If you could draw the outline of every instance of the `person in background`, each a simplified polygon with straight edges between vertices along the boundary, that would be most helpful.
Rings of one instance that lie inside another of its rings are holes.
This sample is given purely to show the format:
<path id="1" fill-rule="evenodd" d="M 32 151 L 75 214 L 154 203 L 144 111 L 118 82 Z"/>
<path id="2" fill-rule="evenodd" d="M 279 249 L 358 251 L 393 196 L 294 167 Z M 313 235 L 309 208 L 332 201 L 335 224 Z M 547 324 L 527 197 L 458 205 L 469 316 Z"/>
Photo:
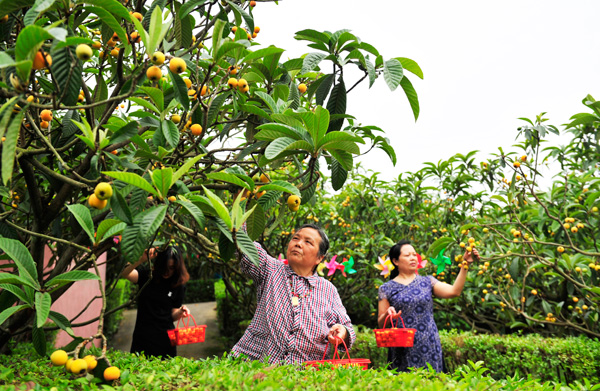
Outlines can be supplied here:
<path id="1" fill-rule="evenodd" d="M 274 363 L 297 364 L 307 361 L 322 359 L 328 342 L 334 346 L 343 339 L 350 348 L 356 337 L 351 322 L 334 285 L 316 273 L 316 267 L 325 257 L 329 248 L 329 241 L 324 231 L 318 226 L 311 224 L 305 224 L 295 231 L 287 247 L 287 264 L 268 255 L 259 243 L 254 242 L 259 254 L 259 265 L 254 265 L 247 256 L 243 256 L 241 262 L 241 271 L 254 280 L 257 288 L 257 307 L 252 321 L 242 337 L 232 349 L 232 356 L 244 355 L 253 360 L 268 360 Z"/>
<path id="2" fill-rule="evenodd" d="M 457 297 L 461 294 L 466 280 L 467 272 L 466 268 L 461 269 L 453 285 L 441 282 L 432 276 L 421 276 L 416 273 L 418 262 L 417 252 L 408 240 L 401 240 L 390 249 L 389 258 L 396 267 L 390 273 L 389 281 L 380 286 L 379 291 L 378 320 L 379 327 L 383 328 L 386 317 L 390 314 L 392 319 L 397 319 L 401 314 L 406 328 L 416 329 L 413 347 L 396 347 L 388 348 L 388 368 L 406 372 L 411 367 L 426 367 L 428 363 L 438 372 L 443 371 L 443 363 L 442 350 L 438 330 L 433 317 L 433 296 L 440 298 L 452 298 Z M 469 264 L 480 257 L 478 251 L 473 248 L 471 252 L 466 252 L 462 258 Z"/>
<path id="3" fill-rule="evenodd" d="M 121 276 L 139 286 L 141 290 L 138 297 L 138 308 L 131 349 L 131 353 L 143 353 L 150 356 L 173 357 L 177 355 L 176 347 L 171 345 L 167 330 L 174 329 L 174 322 L 189 315 L 189 309 L 182 304 L 185 291 L 185 285 L 190 278 L 178 248 L 170 245 L 163 251 L 158 251 L 154 248 L 145 253 L 136 264 L 126 266 Z M 152 270 L 152 275 L 149 267 L 138 267 L 143 263 L 155 258 Z"/>

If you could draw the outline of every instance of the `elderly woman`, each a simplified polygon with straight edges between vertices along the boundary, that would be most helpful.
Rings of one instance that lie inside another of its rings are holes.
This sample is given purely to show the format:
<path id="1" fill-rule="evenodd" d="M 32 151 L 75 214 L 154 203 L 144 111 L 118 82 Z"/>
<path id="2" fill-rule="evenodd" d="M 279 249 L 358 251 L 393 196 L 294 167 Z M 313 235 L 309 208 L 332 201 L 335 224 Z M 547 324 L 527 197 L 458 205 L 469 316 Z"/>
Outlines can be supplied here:
<path id="1" fill-rule="evenodd" d="M 462 292 L 468 271 L 462 267 L 453 285 L 441 282 L 432 276 L 421 276 L 416 273 L 418 262 L 417 252 L 408 240 L 402 240 L 393 246 L 389 252 L 389 258 L 395 266 L 390 275 L 390 280 L 379 287 L 378 325 L 383 328 L 386 317 L 398 318 L 401 313 L 406 327 L 416 329 L 413 347 L 404 348 L 396 347 L 389 348 L 388 353 L 389 369 L 396 369 L 400 371 L 406 371 L 412 367 L 426 367 L 428 363 L 437 371 L 443 371 L 442 350 L 438 330 L 433 317 L 433 296 L 440 298 L 451 298 L 458 297 Z M 470 263 L 479 258 L 479 252 L 474 248 L 471 252 L 466 252 L 463 257 L 464 261 Z"/>
<path id="2" fill-rule="evenodd" d="M 318 226 L 311 224 L 305 224 L 298 229 L 292 237 L 287 248 L 287 265 L 268 255 L 260 245 L 254 242 L 259 253 L 260 263 L 258 267 L 244 256 L 241 263 L 241 270 L 255 281 L 257 289 L 257 308 L 251 323 L 242 337 L 232 350 L 234 356 L 245 355 L 251 359 L 290 364 L 322 359 L 328 341 L 334 344 L 337 338 L 344 340 L 350 348 L 356 337 L 352 325 L 335 287 L 327 280 L 316 274 L 316 266 L 324 259 L 329 247 L 329 241 L 324 231 Z"/>

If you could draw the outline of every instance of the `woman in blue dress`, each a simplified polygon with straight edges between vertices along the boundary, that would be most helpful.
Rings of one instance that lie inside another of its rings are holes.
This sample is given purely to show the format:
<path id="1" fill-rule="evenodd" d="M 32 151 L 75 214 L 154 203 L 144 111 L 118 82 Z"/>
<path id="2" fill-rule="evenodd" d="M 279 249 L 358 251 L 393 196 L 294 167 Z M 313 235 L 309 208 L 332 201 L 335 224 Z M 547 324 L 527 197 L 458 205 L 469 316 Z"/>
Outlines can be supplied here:
<path id="1" fill-rule="evenodd" d="M 418 257 L 414 247 L 406 240 L 402 240 L 393 246 L 389 252 L 389 257 L 395 267 L 390 274 L 390 280 L 382 285 L 379 289 L 378 321 L 379 327 L 383 329 L 386 316 L 391 315 L 392 319 L 397 319 L 401 313 L 406 327 L 416 329 L 413 347 L 401 348 L 389 348 L 388 353 L 389 369 L 396 369 L 400 371 L 406 371 L 410 368 L 427 367 L 428 363 L 438 372 L 443 371 L 443 362 L 441 345 L 437 327 L 433 317 L 433 296 L 440 298 L 449 298 L 458 297 L 462 292 L 468 271 L 462 267 L 453 285 L 441 282 L 432 276 L 421 276 L 417 274 Z M 479 258 L 479 252 L 474 248 L 471 252 L 466 252 L 463 257 L 464 261 L 470 263 Z"/>

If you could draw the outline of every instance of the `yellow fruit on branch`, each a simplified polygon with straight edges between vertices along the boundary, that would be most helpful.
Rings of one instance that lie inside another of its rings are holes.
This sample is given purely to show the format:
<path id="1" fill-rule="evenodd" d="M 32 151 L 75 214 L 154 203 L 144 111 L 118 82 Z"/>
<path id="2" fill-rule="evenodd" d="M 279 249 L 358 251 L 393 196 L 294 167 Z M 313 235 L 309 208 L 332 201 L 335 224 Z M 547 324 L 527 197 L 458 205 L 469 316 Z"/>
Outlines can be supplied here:
<path id="1" fill-rule="evenodd" d="M 185 77 L 184 76 L 183 80 L 186 85 L 187 88 L 190 89 L 192 85 L 192 81 L 189 78 Z"/>
<path id="2" fill-rule="evenodd" d="M 139 22 L 141 22 L 143 18 L 143 15 L 140 13 L 138 12 L 134 12 L 130 14 L 135 18 L 138 19 Z"/>
<path id="3" fill-rule="evenodd" d="M 307 88 L 306 84 L 302 83 L 298 85 L 298 89 L 300 93 L 302 93 L 306 92 Z"/>
<path id="4" fill-rule="evenodd" d="M 113 190 L 110 184 L 105 182 L 100 182 L 96 187 L 94 193 L 96 197 L 100 200 L 107 200 L 111 198 L 113 194 Z"/>
<path id="5" fill-rule="evenodd" d="M 520 166 L 520 162 L 516 161 L 513 163 L 513 167 L 515 168 L 519 168 Z"/>
<path id="6" fill-rule="evenodd" d="M 88 367 L 87 362 L 83 359 L 76 359 L 71 363 L 70 367 L 70 371 L 74 374 L 82 374 L 86 372 Z"/>
<path id="7" fill-rule="evenodd" d="M 288 197 L 287 202 L 288 207 L 290 210 L 291 211 L 297 211 L 301 203 L 301 201 L 299 197 L 295 195 L 292 195 Z"/>
<path id="8" fill-rule="evenodd" d="M 181 116 L 177 114 L 175 114 L 171 116 L 171 121 L 175 123 L 176 124 L 180 123 L 181 119 Z"/>
<path id="9" fill-rule="evenodd" d="M 557 246 L 557 250 L 559 253 L 563 253 L 565 250 L 563 246 L 559 246 L 558 248 Z"/>
<path id="10" fill-rule="evenodd" d="M 53 115 L 51 110 L 45 109 L 41 111 L 40 116 L 41 120 L 49 122 L 50 121 L 52 121 Z"/>
<path id="11" fill-rule="evenodd" d="M 269 177 L 266 174 L 262 173 L 261 172 L 260 179 L 259 177 L 260 182 L 265 183 L 269 183 L 270 181 Z"/>
<path id="12" fill-rule="evenodd" d="M 160 65 L 164 64 L 165 58 L 165 56 L 163 52 L 157 51 L 158 52 L 154 52 L 151 58 L 151 62 L 155 65 Z"/>
<path id="13" fill-rule="evenodd" d="M 83 61 L 89 61 L 91 58 L 93 54 L 92 48 L 89 46 L 85 44 L 79 44 L 76 48 L 76 54 L 79 59 Z"/>
<path id="14" fill-rule="evenodd" d="M 114 366 L 110 367 L 106 368 L 103 374 L 105 380 L 108 381 L 112 381 L 118 379 L 120 376 L 120 369 Z"/>
<path id="15" fill-rule="evenodd" d="M 149 67 L 146 73 L 146 76 L 152 81 L 156 81 L 160 80 L 162 76 L 162 72 L 160 68 L 157 66 L 152 66 L 150 67 Z"/>
<path id="16" fill-rule="evenodd" d="M 170 202 L 175 202 L 177 200 L 175 196 L 169 196 L 168 199 Z"/>
<path id="17" fill-rule="evenodd" d="M 190 128 L 191 131 L 194 136 L 200 136 L 202 133 L 203 129 L 201 125 L 199 124 L 192 124 Z"/>
<path id="18" fill-rule="evenodd" d="M 169 65 L 169 69 L 174 73 L 180 74 L 186 71 L 187 67 L 185 61 L 181 58 L 176 57 L 171 59 Z"/>
<path id="19" fill-rule="evenodd" d="M 66 364 L 69 358 L 68 357 L 67 353 L 63 350 L 57 350 L 52 353 L 50 357 L 51 361 L 54 366 L 61 366 Z"/>
<path id="20" fill-rule="evenodd" d="M 85 360 L 87 364 L 87 369 L 88 371 L 92 371 L 97 365 L 97 361 L 95 357 L 92 355 L 88 355 L 83 358 L 83 360 Z"/>
<path id="21" fill-rule="evenodd" d="M 229 78 L 228 81 L 228 86 L 231 88 L 237 88 L 238 84 L 238 82 L 236 78 Z"/>
<path id="22" fill-rule="evenodd" d="M 36 54 L 33 60 L 33 64 L 32 65 L 33 69 L 38 70 L 45 69 L 43 68 L 50 67 L 52 64 L 52 59 L 50 55 L 40 50 Z"/>

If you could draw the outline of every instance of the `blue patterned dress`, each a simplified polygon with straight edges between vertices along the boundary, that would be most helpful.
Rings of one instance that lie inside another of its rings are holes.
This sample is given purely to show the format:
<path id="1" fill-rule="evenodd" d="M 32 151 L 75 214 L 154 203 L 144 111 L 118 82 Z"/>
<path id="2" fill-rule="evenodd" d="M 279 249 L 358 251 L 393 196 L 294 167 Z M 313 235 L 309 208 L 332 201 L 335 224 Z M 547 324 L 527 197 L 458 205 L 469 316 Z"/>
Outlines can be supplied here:
<path id="1" fill-rule="evenodd" d="M 443 362 L 441 345 L 438 330 L 433 317 L 433 286 L 439 281 L 431 276 L 417 276 L 410 284 L 405 285 L 392 280 L 385 283 L 379 288 L 379 300 L 386 299 L 398 311 L 402 311 L 402 317 L 407 328 L 413 328 L 417 330 L 415 334 L 413 347 L 405 348 L 388 348 L 388 355 L 389 369 L 396 369 L 400 371 L 406 371 L 412 367 L 427 367 L 427 362 L 438 372 L 443 371 Z M 399 327 L 403 327 L 398 317 Z"/>

